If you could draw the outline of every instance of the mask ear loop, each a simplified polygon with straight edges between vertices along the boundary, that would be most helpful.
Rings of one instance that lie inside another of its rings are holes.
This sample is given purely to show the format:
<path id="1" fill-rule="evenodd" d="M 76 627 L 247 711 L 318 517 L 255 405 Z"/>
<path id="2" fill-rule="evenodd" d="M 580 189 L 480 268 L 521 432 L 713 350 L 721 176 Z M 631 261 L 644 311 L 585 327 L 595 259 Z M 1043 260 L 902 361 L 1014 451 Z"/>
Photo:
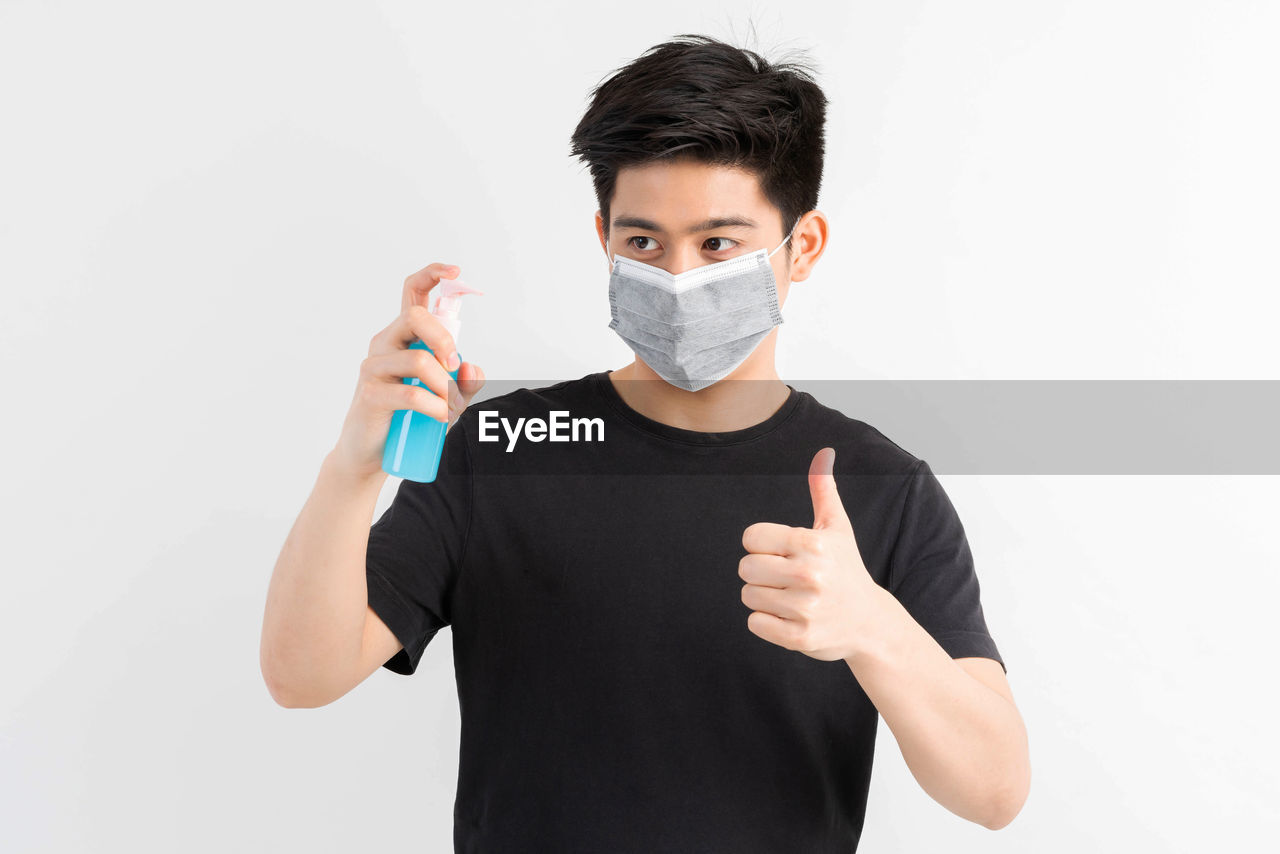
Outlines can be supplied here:
<path id="1" fill-rule="evenodd" d="M 768 254 L 767 258 L 771 258 L 776 252 L 784 246 L 794 233 L 795 228 L 798 224 L 798 219 L 788 234 L 779 245 L 773 251 Z M 794 280 L 788 279 L 788 284 L 794 284 Z"/>
<path id="2" fill-rule="evenodd" d="M 798 225 L 798 219 L 797 221 L 780 244 L 766 256 L 771 259 L 774 254 L 786 244 L 793 234 L 796 226 Z"/>

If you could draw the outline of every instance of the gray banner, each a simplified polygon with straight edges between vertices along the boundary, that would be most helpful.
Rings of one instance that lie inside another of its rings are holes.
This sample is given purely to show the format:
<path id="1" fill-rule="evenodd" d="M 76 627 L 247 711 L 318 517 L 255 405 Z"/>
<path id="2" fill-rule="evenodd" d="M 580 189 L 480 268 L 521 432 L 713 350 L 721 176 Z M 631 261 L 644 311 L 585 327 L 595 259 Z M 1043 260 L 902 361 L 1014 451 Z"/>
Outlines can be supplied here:
<path id="1" fill-rule="evenodd" d="M 914 455 L 927 460 L 937 474 L 1280 474 L 1280 380 L 798 380 L 786 379 L 787 384 L 813 395 L 820 403 L 869 424 Z M 490 380 L 471 405 L 520 388 L 539 388 L 559 380 Z"/>

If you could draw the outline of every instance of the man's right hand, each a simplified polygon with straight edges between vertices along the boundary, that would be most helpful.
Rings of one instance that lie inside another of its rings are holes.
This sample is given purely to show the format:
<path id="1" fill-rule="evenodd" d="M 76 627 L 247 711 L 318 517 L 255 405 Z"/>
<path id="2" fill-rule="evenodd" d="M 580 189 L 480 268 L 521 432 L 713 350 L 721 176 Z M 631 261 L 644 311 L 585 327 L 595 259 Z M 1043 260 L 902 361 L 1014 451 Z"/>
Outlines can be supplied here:
<path id="1" fill-rule="evenodd" d="M 442 278 L 456 278 L 461 270 L 458 266 L 434 263 L 409 276 L 404 283 L 401 314 L 371 339 L 368 357 L 361 363 L 359 381 L 338 442 L 331 456 L 344 471 L 357 476 L 375 476 L 381 471 L 383 451 L 392 418 L 396 410 L 411 409 L 452 424 L 486 382 L 481 367 L 471 362 L 452 363 L 456 347 L 450 332 L 426 309 L 429 294 Z M 416 339 L 421 339 L 433 352 L 409 347 Z M 458 366 L 458 382 L 453 388 L 448 372 Z M 411 376 L 419 379 L 427 388 L 402 382 Z"/>

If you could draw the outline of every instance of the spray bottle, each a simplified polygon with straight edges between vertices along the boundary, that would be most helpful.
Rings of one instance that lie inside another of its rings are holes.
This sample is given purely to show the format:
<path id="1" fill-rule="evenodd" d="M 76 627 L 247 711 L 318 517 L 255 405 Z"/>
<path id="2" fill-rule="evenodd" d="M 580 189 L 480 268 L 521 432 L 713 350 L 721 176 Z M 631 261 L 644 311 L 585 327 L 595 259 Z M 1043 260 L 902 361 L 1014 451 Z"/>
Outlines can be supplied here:
<path id="1" fill-rule="evenodd" d="M 448 424 L 417 410 L 396 410 L 393 416 L 384 447 L 382 470 L 388 474 L 421 483 L 429 483 L 435 480 L 443 450 Z M 456 348 L 461 323 L 459 317 L 461 297 L 465 294 L 483 294 L 462 283 L 461 279 L 442 279 L 438 286 L 438 296 L 431 312 L 452 334 Z M 404 383 L 427 388 L 416 376 L 401 379 Z M 420 339 L 410 344 L 410 349 L 420 349 L 432 352 Z M 461 364 L 461 354 L 458 368 L 448 373 L 456 383 Z"/>

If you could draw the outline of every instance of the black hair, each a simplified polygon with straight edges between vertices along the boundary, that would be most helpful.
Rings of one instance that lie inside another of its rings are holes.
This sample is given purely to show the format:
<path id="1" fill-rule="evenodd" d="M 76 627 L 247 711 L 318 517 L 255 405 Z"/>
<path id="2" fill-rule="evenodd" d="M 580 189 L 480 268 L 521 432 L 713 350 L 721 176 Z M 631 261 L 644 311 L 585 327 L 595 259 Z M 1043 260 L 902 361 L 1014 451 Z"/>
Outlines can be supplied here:
<path id="1" fill-rule="evenodd" d="M 707 164 L 739 167 L 756 175 L 763 195 L 780 211 L 785 235 L 804 213 L 817 207 L 824 157 L 824 131 L 827 100 L 809 67 L 800 62 L 770 62 L 757 53 L 705 35 L 683 34 L 651 48 L 630 63 L 613 71 L 590 92 L 590 104 L 571 137 L 571 153 L 589 166 L 607 237 L 617 174 L 622 167 L 670 158 L 690 158 Z"/>

